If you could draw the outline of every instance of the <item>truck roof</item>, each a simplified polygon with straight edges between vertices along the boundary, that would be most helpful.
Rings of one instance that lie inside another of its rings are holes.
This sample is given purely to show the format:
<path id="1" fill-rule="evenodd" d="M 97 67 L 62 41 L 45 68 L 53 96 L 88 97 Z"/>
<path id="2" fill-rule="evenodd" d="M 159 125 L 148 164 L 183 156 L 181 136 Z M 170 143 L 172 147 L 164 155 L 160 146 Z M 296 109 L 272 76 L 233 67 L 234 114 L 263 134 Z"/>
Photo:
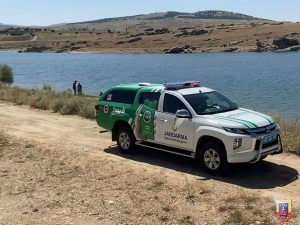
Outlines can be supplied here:
<path id="1" fill-rule="evenodd" d="M 187 88 L 178 90 L 177 92 L 183 95 L 187 95 L 196 94 L 202 92 L 200 93 L 205 93 L 215 91 L 215 90 L 205 87 L 196 87 L 194 88 Z"/>
<path id="2" fill-rule="evenodd" d="M 122 84 L 115 86 L 112 88 L 110 89 L 127 90 L 136 91 L 136 92 L 142 89 L 146 91 L 160 91 L 165 90 L 171 92 L 177 92 L 183 95 L 196 94 L 200 92 L 204 93 L 213 91 L 215 90 L 205 87 L 193 87 L 181 88 L 174 90 L 168 90 L 165 85 L 161 84 L 141 83 L 131 83 L 127 84 Z"/>
<path id="3" fill-rule="evenodd" d="M 143 88 L 149 88 L 153 89 L 158 88 L 158 89 L 162 89 L 165 87 L 161 84 L 157 84 L 143 83 L 132 83 L 128 84 L 121 84 L 114 87 L 114 88 L 128 90 L 137 91 Z"/>

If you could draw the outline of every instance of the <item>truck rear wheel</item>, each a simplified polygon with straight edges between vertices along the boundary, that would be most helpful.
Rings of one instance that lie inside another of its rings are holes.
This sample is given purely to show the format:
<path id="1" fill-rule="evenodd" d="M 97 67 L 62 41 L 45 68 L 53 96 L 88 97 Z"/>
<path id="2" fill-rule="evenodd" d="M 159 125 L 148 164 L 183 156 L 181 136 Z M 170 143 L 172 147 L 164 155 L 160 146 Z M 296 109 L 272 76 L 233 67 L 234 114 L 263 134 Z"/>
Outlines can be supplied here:
<path id="1" fill-rule="evenodd" d="M 119 148 L 121 152 L 127 154 L 131 154 L 135 152 L 135 138 L 131 129 L 126 127 L 122 127 L 117 130 L 117 143 Z"/>
<path id="2" fill-rule="evenodd" d="M 199 154 L 201 166 L 210 174 L 217 175 L 221 174 L 227 171 L 228 167 L 228 163 L 227 161 L 225 149 L 217 143 L 210 142 L 205 144 L 200 148 L 200 156 Z"/>

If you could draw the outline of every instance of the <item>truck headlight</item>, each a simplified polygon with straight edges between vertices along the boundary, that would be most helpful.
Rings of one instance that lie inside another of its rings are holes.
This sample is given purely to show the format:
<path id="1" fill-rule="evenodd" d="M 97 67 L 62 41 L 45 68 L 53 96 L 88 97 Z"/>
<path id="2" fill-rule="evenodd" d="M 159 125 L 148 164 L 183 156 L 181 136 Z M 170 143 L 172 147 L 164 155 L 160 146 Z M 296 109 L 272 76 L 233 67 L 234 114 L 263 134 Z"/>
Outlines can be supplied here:
<path id="1" fill-rule="evenodd" d="M 245 129 L 233 128 L 228 128 L 224 127 L 223 129 L 228 132 L 230 133 L 241 134 L 247 134 L 247 131 Z"/>

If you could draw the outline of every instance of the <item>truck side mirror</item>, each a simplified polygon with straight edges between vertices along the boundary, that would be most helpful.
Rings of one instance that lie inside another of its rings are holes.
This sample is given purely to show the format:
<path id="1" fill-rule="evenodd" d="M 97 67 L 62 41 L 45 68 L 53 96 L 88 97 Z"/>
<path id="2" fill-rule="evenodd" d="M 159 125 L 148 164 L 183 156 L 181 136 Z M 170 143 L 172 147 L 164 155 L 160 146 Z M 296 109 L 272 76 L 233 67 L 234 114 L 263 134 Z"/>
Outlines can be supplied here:
<path id="1" fill-rule="evenodd" d="M 184 109 L 179 109 L 181 110 L 177 110 L 176 113 L 176 117 L 179 118 L 192 118 L 192 116 L 188 110 Z"/>
<path id="2" fill-rule="evenodd" d="M 104 93 L 100 91 L 99 94 L 99 96 L 102 96 L 103 94 Z"/>

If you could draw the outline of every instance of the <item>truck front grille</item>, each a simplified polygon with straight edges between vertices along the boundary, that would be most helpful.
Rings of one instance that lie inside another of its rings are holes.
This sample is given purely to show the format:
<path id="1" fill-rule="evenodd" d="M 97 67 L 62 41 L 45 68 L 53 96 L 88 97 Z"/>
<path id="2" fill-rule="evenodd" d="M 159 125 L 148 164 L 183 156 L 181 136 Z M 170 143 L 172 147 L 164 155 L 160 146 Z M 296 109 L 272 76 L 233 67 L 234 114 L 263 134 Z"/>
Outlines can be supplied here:
<path id="1" fill-rule="evenodd" d="M 258 128 L 253 128 L 245 130 L 250 134 L 255 135 L 261 135 L 270 133 L 274 131 L 275 129 L 276 131 L 277 126 L 274 122 L 273 124 L 266 126 Z"/>

